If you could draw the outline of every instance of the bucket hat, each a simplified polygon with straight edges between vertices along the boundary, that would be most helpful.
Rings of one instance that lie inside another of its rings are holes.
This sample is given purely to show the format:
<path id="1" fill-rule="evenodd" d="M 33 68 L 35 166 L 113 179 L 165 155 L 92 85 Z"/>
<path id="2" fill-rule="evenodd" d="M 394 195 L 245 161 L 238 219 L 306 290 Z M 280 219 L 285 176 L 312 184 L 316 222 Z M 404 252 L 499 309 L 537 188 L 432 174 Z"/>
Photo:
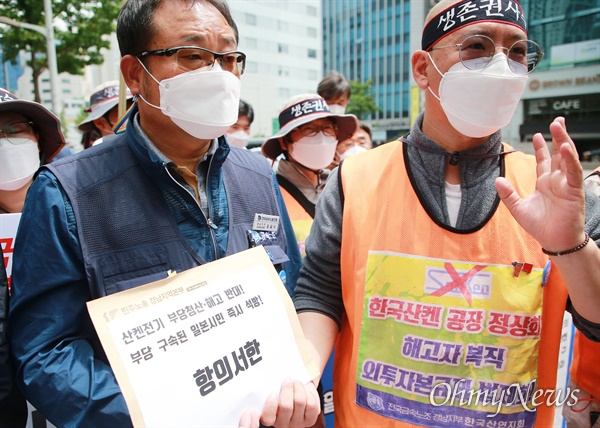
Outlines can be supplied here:
<path id="1" fill-rule="evenodd" d="M 346 114 L 340 115 L 331 113 L 327 104 L 323 98 L 316 94 L 302 94 L 294 96 L 287 101 L 282 108 L 279 114 L 279 120 L 280 130 L 266 141 L 262 147 L 262 152 L 266 157 L 275 160 L 283 151 L 280 144 L 280 139 L 288 134 L 297 127 L 315 120 L 323 118 L 330 118 L 334 120 L 338 127 L 337 134 L 338 141 L 342 141 L 352 136 L 358 125 L 358 120 L 353 114 Z"/>
<path id="2" fill-rule="evenodd" d="M 93 131 L 95 129 L 93 121 L 101 117 L 119 103 L 119 81 L 110 81 L 98 86 L 94 91 L 90 98 L 90 107 L 85 110 L 90 114 L 78 125 L 78 129 L 83 132 Z M 131 100 L 133 97 L 128 87 L 126 90 L 126 99 Z"/>
<path id="3" fill-rule="evenodd" d="M 5 112 L 19 113 L 27 117 L 34 125 L 34 129 L 38 135 L 38 144 L 40 148 L 41 160 L 42 164 L 48 163 L 55 157 L 65 144 L 65 139 L 62 133 L 59 119 L 51 112 L 42 105 L 36 102 L 19 99 L 13 94 L 0 87 L 0 113 Z"/>

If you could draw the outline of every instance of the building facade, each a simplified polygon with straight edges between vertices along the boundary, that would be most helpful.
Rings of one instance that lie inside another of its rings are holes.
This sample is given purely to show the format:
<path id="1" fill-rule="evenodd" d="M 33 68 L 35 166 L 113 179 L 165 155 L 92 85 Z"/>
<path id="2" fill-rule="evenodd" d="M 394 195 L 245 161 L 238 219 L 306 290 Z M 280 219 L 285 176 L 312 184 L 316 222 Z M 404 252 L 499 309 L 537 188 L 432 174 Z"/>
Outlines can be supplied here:
<path id="1" fill-rule="evenodd" d="M 554 117 L 561 115 L 566 116 L 568 128 L 581 152 L 592 147 L 600 147 L 600 31 L 600 0 L 521 0 L 529 28 L 529 38 L 541 45 L 545 55 L 535 72 L 530 76 L 528 86 L 511 123 L 503 129 L 504 141 L 518 146 L 523 141 L 529 141 L 528 146 L 519 146 L 528 150 L 533 133 L 541 132 L 549 136 L 548 127 Z M 413 51 L 420 49 L 421 30 L 427 13 L 438 0 L 345 0 L 347 1 L 323 1 L 323 45 L 324 71 L 337 70 L 350 80 L 373 81 L 372 93 L 381 111 L 368 119 L 375 131 L 376 139 L 391 140 L 407 130 L 423 107 L 424 95 L 412 78 L 410 58 Z"/>
<path id="2" fill-rule="evenodd" d="M 420 31 L 426 12 L 435 0 L 348 0 L 344 1 L 323 1 L 323 39 L 324 73 L 334 70 L 346 76 L 349 80 L 372 81 L 373 85 L 371 92 L 380 111 L 368 118 L 375 132 L 375 139 L 388 140 L 409 129 L 411 121 L 411 93 L 415 93 L 411 70 L 411 53 L 418 47 L 420 40 Z"/>
<path id="3" fill-rule="evenodd" d="M 253 137 L 270 137 L 278 128 L 278 117 L 280 109 L 287 99 L 294 95 L 310 92 L 315 94 L 319 82 L 323 76 L 322 59 L 322 27 L 321 0 L 280 0 L 276 1 L 252 0 L 229 0 L 228 4 L 239 31 L 240 38 L 238 48 L 247 55 L 246 71 L 241 78 L 241 98 L 253 107 L 255 114 L 255 120 L 250 131 Z"/>
<path id="4" fill-rule="evenodd" d="M 39 87 L 41 102 L 44 106 L 54 113 L 61 121 L 62 129 L 67 145 L 77 151 L 81 148 L 80 146 L 81 134 L 76 128 L 76 119 L 82 110 L 85 104 L 83 92 L 84 82 L 83 76 L 72 75 L 67 73 L 60 73 L 57 80 L 59 88 L 57 92 L 59 99 L 60 111 L 56 112 L 53 109 L 49 72 L 46 70 L 39 77 Z M 31 67 L 24 67 L 24 72 L 19 78 L 15 95 L 22 99 L 30 100 L 34 100 L 34 87 Z M 23 64 L 26 64 L 25 53 L 21 51 L 20 59 Z"/>
<path id="5" fill-rule="evenodd" d="M 5 61 L 1 44 L 0 46 L 0 87 L 4 88 L 10 92 L 15 93 L 17 89 L 18 85 L 18 80 L 20 76 L 24 73 L 24 68 L 21 61 L 19 57 L 16 59 L 14 63 L 10 61 Z"/>
<path id="6" fill-rule="evenodd" d="M 530 141 L 535 132 L 542 132 L 549 139 L 548 127 L 555 116 L 565 116 L 568 130 L 580 153 L 591 148 L 600 148 L 600 0 L 570 0 L 564 1 L 542 0 L 521 0 L 528 23 L 528 37 L 540 44 L 545 55 L 538 67 L 531 75 L 520 106 L 512 123 L 505 131 L 513 140 Z"/>

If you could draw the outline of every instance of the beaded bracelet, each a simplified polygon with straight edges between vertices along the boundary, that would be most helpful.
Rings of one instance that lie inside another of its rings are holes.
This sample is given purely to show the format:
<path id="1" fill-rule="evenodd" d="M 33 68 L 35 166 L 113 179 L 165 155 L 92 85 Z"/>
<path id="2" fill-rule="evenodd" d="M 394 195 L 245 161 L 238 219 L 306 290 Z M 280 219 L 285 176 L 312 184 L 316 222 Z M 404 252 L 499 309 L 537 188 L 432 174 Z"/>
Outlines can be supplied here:
<path id="1" fill-rule="evenodd" d="M 590 237 L 587 233 L 583 232 L 585 233 L 585 238 L 583 242 L 577 246 L 569 250 L 557 252 L 554 252 L 548 251 L 543 248 L 542 247 L 542 252 L 547 255 L 552 256 L 561 256 L 571 254 L 580 250 L 584 248 L 588 243 L 590 239 Z"/>

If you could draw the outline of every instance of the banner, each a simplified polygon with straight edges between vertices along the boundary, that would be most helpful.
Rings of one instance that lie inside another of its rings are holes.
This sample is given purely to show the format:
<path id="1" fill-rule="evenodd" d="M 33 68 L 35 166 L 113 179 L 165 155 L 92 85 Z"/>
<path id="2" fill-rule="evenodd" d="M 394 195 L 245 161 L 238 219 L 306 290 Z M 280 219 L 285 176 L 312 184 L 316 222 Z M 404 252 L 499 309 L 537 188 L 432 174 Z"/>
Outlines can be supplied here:
<path id="1" fill-rule="evenodd" d="M 6 270 L 9 290 L 10 290 L 12 277 L 12 265 L 14 246 L 15 239 L 21 216 L 20 212 L 11 214 L 4 214 L 0 215 L 0 244 L 2 249 L 2 253 L 4 258 L 3 262 Z"/>
<path id="2" fill-rule="evenodd" d="M 308 382 L 319 374 L 317 366 L 310 358 L 293 305 L 266 252 L 262 247 L 257 247 L 147 285 L 88 302 L 88 309 L 127 403 L 134 425 L 151 427 L 166 426 L 188 427 L 195 426 L 238 426 L 241 413 L 251 408 L 261 410 L 269 393 L 278 394 L 282 381 L 287 378 Z"/>

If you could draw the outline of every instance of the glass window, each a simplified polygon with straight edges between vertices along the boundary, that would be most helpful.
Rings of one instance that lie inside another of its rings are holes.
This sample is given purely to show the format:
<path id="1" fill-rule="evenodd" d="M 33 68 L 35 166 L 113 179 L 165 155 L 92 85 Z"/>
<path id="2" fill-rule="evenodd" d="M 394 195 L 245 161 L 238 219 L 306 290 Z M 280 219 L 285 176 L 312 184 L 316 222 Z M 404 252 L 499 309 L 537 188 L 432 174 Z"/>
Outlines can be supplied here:
<path id="1" fill-rule="evenodd" d="M 308 49 L 308 57 L 311 58 L 317 58 L 317 51 L 314 49 Z"/>
<path id="2" fill-rule="evenodd" d="M 246 13 L 245 16 L 245 22 L 249 25 L 256 26 L 256 24 L 257 20 L 256 15 Z"/>
<path id="3" fill-rule="evenodd" d="M 312 38 L 316 38 L 317 36 L 317 29 L 312 27 L 308 27 L 307 30 L 307 36 Z"/>
<path id="4" fill-rule="evenodd" d="M 285 44 L 279 43 L 278 44 L 278 52 L 281 53 L 289 53 L 289 46 Z"/>
<path id="5" fill-rule="evenodd" d="M 287 22 L 279 20 L 277 20 L 277 30 L 283 33 L 288 33 L 289 31 L 289 25 Z"/>
<path id="6" fill-rule="evenodd" d="M 246 65 L 245 73 L 257 73 L 258 71 L 258 65 L 257 63 L 252 61 L 248 61 Z"/>
<path id="7" fill-rule="evenodd" d="M 284 77 L 289 77 L 289 68 L 284 66 L 279 66 L 278 71 L 278 75 Z"/>
<path id="8" fill-rule="evenodd" d="M 307 14 L 310 16 L 317 16 L 317 8 L 313 6 L 307 6 Z"/>

